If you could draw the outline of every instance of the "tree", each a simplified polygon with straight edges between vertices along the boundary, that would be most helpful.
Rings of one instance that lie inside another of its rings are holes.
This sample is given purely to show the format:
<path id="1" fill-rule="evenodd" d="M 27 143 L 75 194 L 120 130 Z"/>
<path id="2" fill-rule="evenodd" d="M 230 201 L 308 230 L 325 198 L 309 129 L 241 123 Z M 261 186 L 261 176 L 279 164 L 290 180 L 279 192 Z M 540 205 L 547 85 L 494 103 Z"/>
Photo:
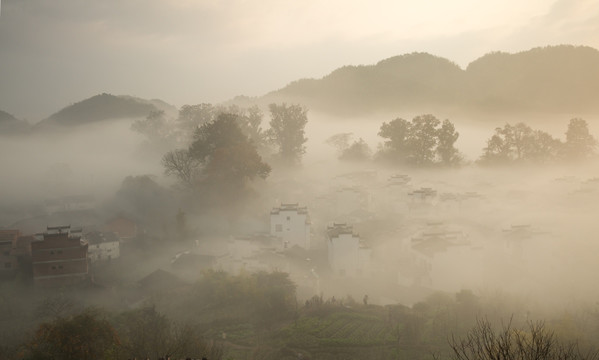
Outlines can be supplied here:
<path id="1" fill-rule="evenodd" d="M 566 159 L 575 160 L 585 159 L 594 154 L 595 147 L 597 146 L 597 141 L 589 132 L 587 123 L 584 119 L 578 118 L 574 118 L 570 120 L 566 134 L 566 141 L 564 147 L 564 155 Z"/>
<path id="2" fill-rule="evenodd" d="M 157 359 L 169 355 L 175 358 L 180 358 L 192 355 L 196 356 L 207 355 L 211 359 L 222 359 L 222 347 L 212 346 L 202 338 L 198 329 L 192 326 L 179 324 L 171 321 L 164 315 L 156 311 L 155 306 L 148 306 L 143 308 L 126 312 L 119 315 L 117 321 L 117 328 L 122 341 L 122 350 L 128 358 L 144 359 L 149 357 L 153 359 Z"/>
<path id="3" fill-rule="evenodd" d="M 457 339 L 453 336 L 449 341 L 452 352 L 451 360 L 493 360 L 497 359 L 514 360 L 534 360 L 541 359 L 545 360 L 588 359 L 597 359 L 597 352 L 582 354 L 575 343 L 562 343 L 552 332 L 547 330 L 542 322 L 534 323 L 529 323 L 527 331 L 512 328 L 511 322 L 498 331 L 494 330 L 490 323 L 485 320 L 479 320 L 474 328 L 463 338 Z"/>
<path id="4" fill-rule="evenodd" d="M 361 138 L 352 142 L 353 133 L 339 133 L 328 138 L 325 142 L 338 149 L 338 159 L 344 161 L 365 161 L 371 159 L 372 152 L 367 143 Z"/>
<path id="5" fill-rule="evenodd" d="M 266 135 L 261 126 L 263 119 L 263 113 L 258 106 L 253 106 L 243 111 L 240 117 L 240 125 L 241 129 L 248 137 L 253 143 L 256 147 L 258 151 L 265 148 L 267 143 L 267 139 Z"/>
<path id="6" fill-rule="evenodd" d="M 131 126 L 131 129 L 145 136 L 151 145 L 169 146 L 175 139 L 174 127 L 172 125 L 170 120 L 166 116 L 165 112 L 161 110 L 150 111 L 150 114 L 144 119 L 139 119 L 134 121 Z"/>
<path id="7" fill-rule="evenodd" d="M 340 154 L 344 151 L 350 146 L 350 142 L 353 136 L 353 133 L 339 133 L 329 137 L 325 142 L 327 144 L 336 148 Z"/>
<path id="8" fill-rule="evenodd" d="M 460 163 L 462 159 L 462 157 L 454 145 L 459 137 L 459 133 L 455 129 L 454 125 L 448 120 L 444 120 L 440 129 L 439 129 L 437 134 L 438 140 L 436 151 L 440 163 L 444 165 L 456 165 Z"/>
<path id="9" fill-rule="evenodd" d="M 280 105 L 270 103 L 269 108 L 271 114 L 270 129 L 266 132 L 269 140 L 278 147 L 279 155 L 283 160 L 291 164 L 299 163 L 306 149 L 305 144 L 307 140 L 304 129 L 307 123 L 307 109 L 299 105 L 288 105 L 284 103 Z"/>
<path id="10" fill-rule="evenodd" d="M 495 133 L 487 142 L 487 146 L 483 150 L 480 162 L 484 164 L 502 164 L 522 162 L 535 163 L 545 163 L 556 159 L 560 150 L 562 145 L 560 141 L 554 138 L 548 133 L 538 130 L 534 130 L 524 123 L 519 123 L 513 126 L 509 124 L 505 124 L 503 128 L 496 128 Z"/>
<path id="11" fill-rule="evenodd" d="M 200 163 L 197 159 L 192 156 L 188 150 L 176 149 L 165 154 L 162 159 L 162 164 L 164 168 L 164 172 L 166 176 L 174 175 L 187 186 L 192 186 L 197 179 Z"/>
<path id="12" fill-rule="evenodd" d="M 440 122 L 437 118 L 429 114 L 413 117 L 407 139 L 407 144 L 409 151 L 408 162 L 414 165 L 428 165 L 433 164 L 435 157 L 435 148 L 438 142 L 437 133 L 437 128 Z"/>
<path id="13" fill-rule="evenodd" d="M 216 120 L 204 124 L 197 129 L 194 135 L 194 140 L 188 150 L 189 156 L 199 164 L 199 181 L 205 185 L 216 186 L 221 189 L 236 190 L 241 189 L 249 181 L 257 177 L 266 178 L 270 172 L 270 166 L 262 161 L 262 157 L 258 154 L 255 146 L 241 130 L 238 115 L 230 114 L 219 114 Z"/>
<path id="14" fill-rule="evenodd" d="M 383 123 L 378 134 L 380 136 L 387 139 L 378 155 L 398 163 L 402 163 L 415 166 L 428 166 L 436 164 L 451 165 L 457 165 L 462 160 L 459 151 L 453 146 L 459 135 L 454 126 L 448 119 L 442 122 L 430 113 L 414 117 L 411 121 L 399 118 L 387 123 Z"/>
<path id="15" fill-rule="evenodd" d="M 181 129 L 186 133 L 192 134 L 198 127 L 204 124 L 214 120 L 215 116 L 215 109 L 213 105 L 208 103 L 200 103 L 202 104 L 190 105 L 184 105 L 180 108 L 177 121 Z"/>
<path id="16" fill-rule="evenodd" d="M 408 138 L 411 125 L 409 121 L 401 118 L 397 118 L 387 123 L 382 124 L 378 135 L 388 140 L 385 141 L 383 147 L 383 154 L 387 157 L 392 159 L 396 162 L 402 163 L 406 161 L 407 157 L 408 144 L 407 139 Z"/>
<path id="17" fill-rule="evenodd" d="M 116 359 L 120 341 L 115 331 L 108 321 L 100 316 L 99 312 L 93 309 L 89 309 L 70 318 L 59 318 L 51 322 L 41 324 L 27 347 L 32 359 L 58 359 L 69 360 Z"/>
<path id="18" fill-rule="evenodd" d="M 339 159 L 345 161 L 365 161 L 370 159 L 372 151 L 366 142 L 361 138 L 359 140 L 355 141 L 340 153 Z"/>

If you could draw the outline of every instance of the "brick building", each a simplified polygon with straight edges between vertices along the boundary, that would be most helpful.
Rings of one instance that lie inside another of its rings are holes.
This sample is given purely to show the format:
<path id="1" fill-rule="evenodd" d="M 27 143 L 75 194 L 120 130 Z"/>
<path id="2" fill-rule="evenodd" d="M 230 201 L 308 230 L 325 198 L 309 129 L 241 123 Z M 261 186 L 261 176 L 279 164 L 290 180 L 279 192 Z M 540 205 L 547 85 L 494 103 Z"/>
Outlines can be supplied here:
<path id="1" fill-rule="evenodd" d="M 71 232 L 71 226 L 61 226 L 57 227 L 48 227 L 46 232 L 42 235 L 43 239 L 36 240 L 31 243 L 33 279 L 35 285 L 46 286 L 53 286 L 70 285 L 80 283 L 88 279 L 89 270 L 88 253 L 88 246 L 86 242 L 82 241 L 80 233 Z"/>

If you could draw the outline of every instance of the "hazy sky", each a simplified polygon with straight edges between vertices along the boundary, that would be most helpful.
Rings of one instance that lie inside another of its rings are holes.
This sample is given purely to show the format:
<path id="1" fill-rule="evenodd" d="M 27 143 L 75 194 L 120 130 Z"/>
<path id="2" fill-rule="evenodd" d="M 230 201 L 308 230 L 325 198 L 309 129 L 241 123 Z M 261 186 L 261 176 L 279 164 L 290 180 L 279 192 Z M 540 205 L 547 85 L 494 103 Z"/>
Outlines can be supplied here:
<path id="1" fill-rule="evenodd" d="M 176 105 L 223 101 L 238 95 L 259 96 L 300 78 L 319 78 L 344 65 L 373 64 L 388 57 L 416 51 L 427 52 L 450 59 L 462 66 L 491 51 L 516 52 L 538 46 L 557 44 L 586 45 L 599 48 L 599 6 L 596 0 L 441 0 L 219 0 L 0 0 L 0 109 L 34 123 L 69 104 L 103 92 L 161 99 Z"/>

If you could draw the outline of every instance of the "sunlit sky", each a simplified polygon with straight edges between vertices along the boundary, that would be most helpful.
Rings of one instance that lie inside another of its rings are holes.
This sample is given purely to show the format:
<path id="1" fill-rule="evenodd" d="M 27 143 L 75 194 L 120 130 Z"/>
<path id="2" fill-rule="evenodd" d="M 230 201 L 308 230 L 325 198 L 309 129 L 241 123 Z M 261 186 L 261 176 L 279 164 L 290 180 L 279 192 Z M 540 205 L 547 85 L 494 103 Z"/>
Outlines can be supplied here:
<path id="1" fill-rule="evenodd" d="M 585 45 L 599 48 L 599 5 L 596 0 L 456 0 L 449 1 L 381 0 L 60 0 L 0 0 L 0 109 L 31 122 L 36 122 L 65 106 L 103 92 L 161 99 L 178 106 L 203 102 L 217 103 L 239 95 L 260 96 L 300 78 L 319 78 L 344 65 L 372 64 L 389 57 L 417 51 L 442 56 L 462 66 L 491 51 L 517 52 L 539 46 L 562 44 Z"/>

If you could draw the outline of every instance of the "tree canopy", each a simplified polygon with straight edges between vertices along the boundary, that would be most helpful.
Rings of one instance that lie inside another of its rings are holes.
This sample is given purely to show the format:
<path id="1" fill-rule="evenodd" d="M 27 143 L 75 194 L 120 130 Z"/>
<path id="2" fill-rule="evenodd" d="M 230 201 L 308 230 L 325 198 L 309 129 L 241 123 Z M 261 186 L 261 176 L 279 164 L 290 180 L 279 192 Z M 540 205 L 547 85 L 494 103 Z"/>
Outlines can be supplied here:
<path id="1" fill-rule="evenodd" d="M 284 103 L 279 105 L 273 103 L 268 106 L 271 114 L 270 129 L 266 132 L 270 142 L 277 146 L 279 155 L 281 159 L 291 164 L 299 163 L 306 149 L 305 144 L 307 140 L 304 129 L 308 121 L 307 114 L 307 109 L 299 105 L 288 105 Z"/>
<path id="2" fill-rule="evenodd" d="M 424 166 L 437 164 L 448 165 L 456 165 L 462 160 L 459 152 L 454 145 L 460 135 L 449 120 L 441 121 L 431 114 L 425 114 L 414 117 L 410 122 L 400 117 L 382 125 L 378 135 L 386 139 L 378 155 L 395 163 L 406 164 L 416 166 Z"/>

